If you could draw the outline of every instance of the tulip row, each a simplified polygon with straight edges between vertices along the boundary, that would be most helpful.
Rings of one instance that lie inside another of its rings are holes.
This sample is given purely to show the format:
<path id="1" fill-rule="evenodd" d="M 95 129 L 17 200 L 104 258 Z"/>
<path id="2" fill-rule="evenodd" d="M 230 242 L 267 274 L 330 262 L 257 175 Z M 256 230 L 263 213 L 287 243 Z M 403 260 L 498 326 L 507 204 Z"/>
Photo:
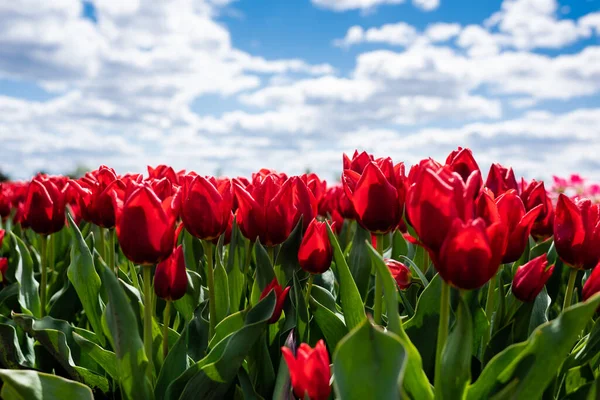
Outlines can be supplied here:
<path id="1" fill-rule="evenodd" d="M 362 153 L 344 157 L 340 184 L 330 186 L 313 173 L 294 177 L 264 169 L 247 179 L 206 177 L 165 166 L 148 169 L 148 174 L 119 175 L 105 165 L 79 179 L 40 175 L 27 182 L 11 182 L 0 185 L 0 251 L 0 341 L 7 350 L 0 357 L 3 398 L 99 397 L 148 398 L 293 398 L 328 399 L 335 393 L 340 398 L 489 398 L 494 396 L 522 398 L 600 396 L 600 319 L 593 319 L 600 300 L 600 205 L 583 196 L 587 191 L 565 194 L 580 181 L 555 179 L 553 192 L 547 192 L 542 181 L 518 182 L 512 169 L 493 163 L 485 180 L 471 150 L 458 148 L 442 163 L 426 158 L 406 171 L 404 164 Z"/>

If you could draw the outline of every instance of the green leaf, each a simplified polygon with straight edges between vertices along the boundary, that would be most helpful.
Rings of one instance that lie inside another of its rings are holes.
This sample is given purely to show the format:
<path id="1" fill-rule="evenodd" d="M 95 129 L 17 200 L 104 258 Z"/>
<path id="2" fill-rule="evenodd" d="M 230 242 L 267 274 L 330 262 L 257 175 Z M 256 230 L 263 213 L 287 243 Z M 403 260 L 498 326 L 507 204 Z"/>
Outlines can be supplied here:
<path id="1" fill-rule="evenodd" d="M 296 273 L 294 273 L 293 280 L 293 285 L 290 291 L 290 298 L 295 309 L 296 321 L 296 326 L 299 337 L 301 341 L 308 342 L 309 318 L 308 310 L 305 298 L 305 294 L 299 281 Z"/>
<path id="2" fill-rule="evenodd" d="M 103 311 L 103 307 L 99 296 L 101 284 L 100 278 L 96 271 L 91 253 L 79 229 L 71 217 L 70 213 L 67 212 L 68 224 L 72 239 L 72 243 L 70 256 L 71 262 L 67 271 L 67 275 L 76 291 L 88 319 L 102 346 L 105 346 L 105 339 L 102 328 L 101 318 Z"/>
<path id="3" fill-rule="evenodd" d="M 596 295 L 586 302 L 574 305 L 559 315 L 560 317 L 537 327 L 526 342 L 510 346 L 492 359 L 474 385 L 470 386 L 468 393 L 468 399 L 479 399 L 488 398 L 510 386 L 513 398 L 541 398 L 545 389 L 552 380 L 571 350 L 581 332 L 588 322 L 600 304 L 600 295 Z M 494 373 L 487 373 L 487 369 L 492 369 Z M 510 353 L 511 357 L 507 357 L 505 353 Z M 515 352 L 515 347 L 521 350 Z"/>
<path id="4" fill-rule="evenodd" d="M 257 392 L 261 395 L 267 397 L 273 393 L 273 389 L 275 382 L 275 371 L 272 363 L 267 345 L 267 334 L 263 332 L 263 335 L 256 341 L 247 358 L 248 360 L 248 369 L 250 373 L 251 379 Z"/>
<path id="5" fill-rule="evenodd" d="M 548 322 L 548 313 L 551 303 L 551 299 L 548 295 L 545 287 L 545 285 L 540 293 L 539 293 L 534 302 L 530 318 L 529 327 L 529 335 L 540 325 L 544 323 Z"/>
<path id="6" fill-rule="evenodd" d="M 272 398 L 274 400 L 293 400 L 294 398 L 291 392 L 292 389 L 289 371 L 287 364 L 282 353 L 280 357 L 279 367 L 276 380 L 275 387 Z M 285 346 L 291 349 L 294 354 L 296 350 L 295 340 L 293 330 L 288 335 L 285 342 Z"/>
<path id="7" fill-rule="evenodd" d="M 242 297 L 245 293 L 244 292 L 244 274 L 236 267 L 231 269 L 228 273 L 229 299 L 230 311 L 237 311 L 241 303 Z"/>
<path id="8" fill-rule="evenodd" d="M 416 348 L 404 330 L 397 309 L 397 285 L 388 268 L 380 254 L 369 244 L 370 255 L 374 266 L 381 279 L 383 285 L 384 299 L 386 303 L 388 322 L 388 329 L 399 337 L 408 355 L 408 363 L 405 373 L 404 388 L 412 398 L 419 399 L 433 399 L 433 391 L 426 375 L 424 371 L 421 356 Z M 390 310 L 395 310 L 395 312 L 390 312 Z"/>
<path id="9" fill-rule="evenodd" d="M 150 383 L 146 377 L 146 368 L 148 363 L 138 329 L 137 319 L 128 298 L 113 272 L 101 262 L 100 267 L 103 282 L 107 292 L 108 302 L 104 314 L 104 318 L 110 334 L 109 338 L 117 358 L 117 369 L 120 383 L 128 399 L 152 399 L 152 392 Z"/>
<path id="10" fill-rule="evenodd" d="M 17 261 L 15 272 L 15 277 L 20 286 L 19 291 L 19 303 L 23 311 L 28 314 L 39 317 L 41 316 L 41 308 L 39 294 L 39 283 L 34 279 L 33 261 L 30 253 L 23 241 L 11 232 L 10 235 L 11 239 L 16 245 L 14 248 Z"/>
<path id="11" fill-rule="evenodd" d="M 0 378 L 4 383 L 0 396 L 5 400 L 30 400 L 63 399 L 94 400 L 93 392 L 86 386 L 80 383 L 72 381 L 53 375 L 27 370 L 0 370 Z"/>
<path id="12" fill-rule="evenodd" d="M 118 380 L 119 377 L 117 371 L 116 365 L 117 361 L 115 353 L 107 350 L 80 335 L 76 333 L 73 333 L 73 339 L 78 344 L 82 351 L 89 355 L 92 358 L 105 370 L 107 374 L 111 376 L 114 380 Z"/>
<path id="13" fill-rule="evenodd" d="M 311 312 L 319 328 L 325 337 L 327 345 L 331 349 L 335 349 L 338 344 L 348 332 L 348 330 L 343 321 L 333 312 L 318 301 L 312 295 L 310 300 Z M 312 292 L 314 292 L 317 286 L 313 286 Z"/>
<path id="14" fill-rule="evenodd" d="M 594 324 L 582 348 L 581 348 L 569 357 L 567 364 L 569 367 L 573 367 L 577 365 L 581 365 L 591 360 L 600 353 L 600 318 L 598 318 Z"/>
<path id="15" fill-rule="evenodd" d="M 353 238 L 348 263 L 349 268 L 362 299 L 365 300 L 368 290 L 371 272 L 371 264 L 367 247 L 367 241 L 371 242 L 371 233 L 359 225 L 358 224 Z"/>
<path id="16" fill-rule="evenodd" d="M 448 399 L 462 399 L 469 383 L 471 379 L 471 356 L 473 336 L 473 330 L 471 316 L 468 308 L 461 296 L 459 302 L 457 316 L 454 327 L 449 336 L 443 351 L 441 360 L 442 366 L 442 371 L 452 371 L 447 373 L 443 373 L 440 381 L 442 386 L 441 391 L 443 398 Z"/>
<path id="17" fill-rule="evenodd" d="M 399 338 L 394 334 L 387 333 L 374 327 L 369 321 L 365 320 L 340 342 L 333 358 L 334 385 L 338 396 L 346 400 L 383 399 L 395 400 L 400 397 L 403 375 L 407 359 L 405 350 Z"/>
<path id="18" fill-rule="evenodd" d="M 230 307 L 229 298 L 229 292 L 227 272 L 220 261 L 217 261 L 216 266 L 214 270 L 215 290 L 215 299 L 216 321 L 217 324 L 227 316 L 229 312 Z"/>
<path id="19" fill-rule="evenodd" d="M 189 360 L 187 354 L 187 345 L 188 329 L 186 327 L 175 344 L 170 350 L 162 366 L 154 392 L 156 400 L 160 400 L 164 399 L 169 384 L 186 370 L 189 366 Z"/>
<path id="20" fill-rule="evenodd" d="M 252 385 L 252 383 L 248 374 L 244 368 L 240 368 L 238 372 L 238 380 L 240 384 L 242 391 L 244 400 L 258 400 L 262 398 L 256 391 Z"/>
<path id="21" fill-rule="evenodd" d="M 256 260 L 256 281 L 258 285 L 258 289 L 261 291 L 276 277 L 269 255 L 265 249 L 260 243 L 258 239 L 254 245 L 254 249 Z"/>
<path id="22" fill-rule="evenodd" d="M 407 256 L 409 249 L 408 244 L 401 231 L 397 230 L 393 232 L 392 241 L 392 249 L 391 258 L 397 260 L 399 256 Z"/>
<path id="23" fill-rule="evenodd" d="M 18 369 L 25 367 L 33 367 L 32 363 L 26 358 L 21 349 L 15 327 L 8 324 L 0 324 L 0 350 L 0 364 L 7 368 Z"/>
<path id="24" fill-rule="evenodd" d="M 242 311 L 230 315 L 224 319 L 217 325 L 215 329 L 215 333 L 210 342 L 208 346 L 213 349 L 216 345 L 218 343 L 226 337 L 243 327 L 245 322 L 247 311 Z"/>
<path id="25" fill-rule="evenodd" d="M 349 329 L 352 329 L 359 325 L 366 320 L 366 316 L 363 303 L 358 289 L 347 264 L 336 237 L 327 223 L 327 228 L 330 241 L 333 247 L 334 259 L 339 275 L 339 283 L 341 302 L 346 324 Z"/>
<path id="26" fill-rule="evenodd" d="M 183 316 L 186 321 L 190 321 L 194 316 L 194 311 L 204 299 L 203 297 L 204 293 L 201 285 L 202 279 L 198 273 L 188 269 L 187 272 L 188 282 L 188 286 L 186 290 L 186 294 L 181 298 L 173 302 L 176 310 Z"/>
<path id="27" fill-rule="evenodd" d="M 243 361 L 247 356 L 256 341 L 262 334 L 275 308 L 276 294 L 272 291 L 247 313 L 244 327 L 223 339 L 210 351 L 208 355 L 188 369 L 169 385 L 165 398 L 170 399 L 203 398 L 213 398 L 217 399 L 224 396 L 236 375 Z"/>

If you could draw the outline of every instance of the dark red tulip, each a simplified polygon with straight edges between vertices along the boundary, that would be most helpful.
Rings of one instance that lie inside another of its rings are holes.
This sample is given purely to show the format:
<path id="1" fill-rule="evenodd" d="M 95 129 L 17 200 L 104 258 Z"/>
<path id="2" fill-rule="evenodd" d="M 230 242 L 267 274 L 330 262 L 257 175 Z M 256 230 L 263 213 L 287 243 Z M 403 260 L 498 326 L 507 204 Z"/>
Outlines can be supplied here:
<path id="1" fill-rule="evenodd" d="M 398 261 L 391 259 L 384 259 L 387 266 L 395 280 L 401 290 L 405 290 L 409 288 L 412 283 L 412 274 L 409 268 L 402 263 Z"/>
<path id="2" fill-rule="evenodd" d="M 455 218 L 438 255 L 433 253 L 433 261 L 441 277 L 448 283 L 458 288 L 469 290 L 481 287 L 497 273 L 506 246 L 507 236 L 505 227 L 500 221 L 487 227 L 484 219 L 478 218 L 465 222 Z"/>
<path id="3" fill-rule="evenodd" d="M 48 235 L 60 231 L 63 227 L 65 223 L 65 194 L 51 178 L 43 176 L 37 176 L 30 183 L 24 208 L 24 218 L 26 225 L 39 234 Z"/>
<path id="4" fill-rule="evenodd" d="M 1 249 L 5 235 L 5 233 L 6 233 L 4 229 L 0 229 L 0 249 Z"/>
<path id="5" fill-rule="evenodd" d="M 262 292 L 260 298 L 261 300 L 269 294 L 274 289 L 277 298 L 275 308 L 271 317 L 268 321 L 269 325 L 275 323 L 280 319 L 283 309 L 284 304 L 288 293 L 291 287 L 287 287 L 283 290 L 275 277 L 265 288 Z"/>
<path id="6" fill-rule="evenodd" d="M 546 191 L 543 182 L 537 182 L 533 180 L 528 185 L 523 178 L 521 184 L 521 193 L 520 195 L 527 211 L 531 210 L 537 206 L 542 205 L 541 210 L 533 226 L 531 233 L 537 240 L 545 239 L 553 235 L 554 213 L 554 208 L 550 197 Z"/>
<path id="7" fill-rule="evenodd" d="M 305 183 L 308 188 L 312 193 L 317 203 L 319 205 L 325 195 L 327 189 L 327 185 L 326 181 L 320 179 L 317 174 L 313 173 L 304 174 L 299 177 Z"/>
<path id="8" fill-rule="evenodd" d="M 230 244 L 231 240 L 233 225 L 234 216 L 233 212 L 230 212 L 230 215 L 226 230 L 225 230 L 224 234 L 224 238 L 223 245 L 227 245 Z M 213 244 L 217 245 L 220 237 L 215 237 L 212 241 Z"/>
<path id="9" fill-rule="evenodd" d="M 211 240 L 217 238 L 226 231 L 231 215 L 233 196 L 231 182 L 230 180 L 225 180 L 218 182 L 213 178 L 207 179 L 201 176 L 187 177 L 183 180 L 183 185 L 179 195 L 181 196 L 180 211 L 182 220 L 185 227 L 192 235 L 204 240 Z"/>
<path id="10" fill-rule="evenodd" d="M 282 352 L 287 364 L 294 393 L 298 399 L 304 399 L 308 397 L 311 400 L 327 400 L 331 391 L 329 383 L 330 381 L 330 362 L 328 353 L 323 340 L 319 340 L 314 349 L 305 343 L 303 343 L 299 346 L 296 357 L 288 347 L 282 347 Z"/>
<path id="11" fill-rule="evenodd" d="M 479 172 L 478 187 L 480 188 L 483 184 L 480 170 L 478 165 L 474 158 L 471 150 L 467 148 L 463 148 L 459 147 L 458 149 L 450 153 L 446 160 L 446 164 L 450 169 L 452 171 L 458 173 L 465 182 L 471 177 L 472 173 L 476 171 Z"/>
<path id="12" fill-rule="evenodd" d="M 8 259 L 4 257 L 0 258 L 0 285 L 5 281 L 5 277 L 8 270 Z"/>
<path id="13" fill-rule="evenodd" d="M 524 265 L 520 266 L 515 274 L 512 285 L 512 292 L 516 298 L 524 302 L 533 302 L 541 291 L 552 274 L 555 265 L 548 267 L 547 255 L 545 253 L 540 256 L 533 259 Z"/>
<path id="14" fill-rule="evenodd" d="M 445 167 L 434 169 L 428 164 L 424 164 L 421 168 L 410 170 L 415 181 L 408 190 L 406 205 L 407 217 L 419 237 L 419 241 L 432 252 L 439 253 L 443 243 L 446 238 L 454 220 L 459 218 L 465 221 L 473 219 L 475 212 L 474 199 L 479 189 L 478 183 L 480 178 L 479 172 L 475 170 L 465 183 L 457 173 L 451 172 Z"/>
<path id="15" fill-rule="evenodd" d="M 12 206 L 11 202 L 12 198 L 12 191 L 10 185 L 6 183 L 0 183 L 0 216 L 3 220 L 7 218 L 10 214 Z"/>
<path id="16" fill-rule="evenodd" d="M 600 205 L 591 203 L 590 199 L 580 199 L 573 201 L 563 194 L 560 194 L 556 208 L 556 213 L 554 223 L 554 240 L 557 252 L 559 256 L 564 262 L 577 269 L 589 269 L 594 267 L 600 260 Z"/>
<path id="17" fill-rule="evenodd" d="M 499 164 L 496 163 L 491 165 L 490 170 L 488 174 L 485 186 L 491 190 L 494 194 L 497 197 L 501 195 L 507 191 L 513 189 L 518 192 L 519 188 L 512 168 L 506 168 Z"/>
<path id="18" fill-rule="evenodd" d="M 162 203 L 147 183 L 143 184 L 135 184 L 129 188 L 124 200 L 114 197 L 117 218 L 116 223 L 116 231 L 120 246 L 126 257 L 135 263 L 145 265 L 155 264 L 166 259 L 172 253 L 174 240 L 175 224 L 177 215 L 171 198 L 165 199 Z"/>
<path id="19" fill-rule="evenodd" d="M 182 245 L 179 245 L 168 258 L 159 263 L 156 268 L 154 278 L 154 289 L 157 296 L 165 300 L 174 301 L 183 297 L 186 293 L 188 281 L 185 262 Z"/>
<path id="20" fill-rule="evenodd" d="M 150 180 L 148 181 L 153 191 L 161 201 L 162 201 L 170 197 L 175 195 L 178 191 L 178 186 L 174 184 L 171 180 L 165 177 L 166 178 L 156 179 Z"/>
<path id="21" fill-rule="evenodd" d="M 331 264 L 333 255 L 330 240 L 329 240 L 326 222 L 320 221 L 313 219 L 310 223 L 307 229 L 300 246 L 298 254 L 298 260 L 300 265 L 303 270 L 313 274 L 320 274 L 328 270 Z"/>
<path id="22" fill-rule="evenodd" d="M 600 263 L 595 267 L 594 267 L 590 275 L 583 286 L 582 293 L 583 300 L 586 301 L 590 298 L 595 294 L 600 292 Z"/>
<path id="23" fill-rule="evenodd" d="M 313 196 L 300 179 L 291 177 L 281 184 L 277 182 L 281 180 L 273 175 L 268 175 L 261 181 L 257 181 L 245 189 L 234 183 L 235 195 L 238 201 L 238 208 L 236 212 L 238 226 L 245 237 L 253 241 L 258 237 L 263 245 L 272 246 L 285 242 L 301 217 L 305 212 L 304 220 L 310 222 L 316 212 L 316 203 Z M 300 199 L 304 199 L 302 204 L 298 203 Z"/>
<path id="24" fill-rule="evenodd" d="M 344 170 L 343 177 L 344 190 L 353 207 L 355 216 L 359 224 L 364 228 L 375 233 L 385 233 L 397 227 L 401 219 L 404 208 L 405 179 L 403 167 L 395 169 L 390 158 L 369 162 L 361 173 L 348 169 Z"/>
<path id="25" fill-rule="evenodd" d="M 509 235 L 507 248 L 502 260 L 503 263 L 510 263 L 516 261 L 520 258 L 529 242 L 529 237 L 534 223 L 542 210 L 542 205 L 539 205 L 527 212 L 523 203 L 516 190 L 510 189 L 496 199 L 496 204 L 501 217 L 502 222 L 506 225 Z"/>

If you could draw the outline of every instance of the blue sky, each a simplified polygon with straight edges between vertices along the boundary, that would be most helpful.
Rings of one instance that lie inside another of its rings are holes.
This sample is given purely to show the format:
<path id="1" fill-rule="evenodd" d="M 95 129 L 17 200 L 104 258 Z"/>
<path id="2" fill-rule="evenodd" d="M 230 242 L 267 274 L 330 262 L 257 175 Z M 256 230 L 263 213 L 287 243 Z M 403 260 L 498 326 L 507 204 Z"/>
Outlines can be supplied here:
<path id="1" fill-rule="evenodd" d="M 494 161 L 514 166 L 520 176 L 546 178 L 575 171 L 600 181 L 600 0 L 557 1 L 553 0 L 175 0 L 156 3 L 150 0 L 105 1 L 57 0 L 51 2 L 25 1 L 0 3 L 0 137 L 4 143 L 0 168 L 15 178 L 26 178 L 40 169 L 61 174 L 80 166 L 112 165 L 120 172 L 144 170 L 147 164 L 166 163 L 208 174 L 246 175 L 264 166 L 296 174 L 310 168 L 334 180 L 341 167 L 341 153 L 358 148 L 411 164 L 428 155 L 441 160 L 457 146 L 470 146 L 484 170 Z"/>

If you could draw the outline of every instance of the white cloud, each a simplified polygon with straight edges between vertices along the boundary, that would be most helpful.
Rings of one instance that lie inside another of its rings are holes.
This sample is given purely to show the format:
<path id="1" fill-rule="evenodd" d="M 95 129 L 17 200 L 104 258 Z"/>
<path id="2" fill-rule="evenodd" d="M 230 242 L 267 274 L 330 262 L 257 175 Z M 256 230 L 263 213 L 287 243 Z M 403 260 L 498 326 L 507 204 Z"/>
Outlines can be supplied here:
<path id="1" fill-rule="evenodd" d="M 438 8 L 440 4 L 440 0 L 413 0 L 412 2 L 416 7 L 420 8 L 425 11 L 430 11 L 434 10 Z"/>
<path id="2" fill-rule="evenodd" d="M 435 23 L 428 26 L 425 32 L 425 35 L 430 41 L 435 43 L 447 41 L 457 36 L 461 32 L 461 28 L 460 24 L 456 23 Z"/>
<path id="3" fill-rule="evenodd" d="M 404 0 L 311 0 L 312 3 L 317 6 L 339 12 L 342 11 L 352 10 L 356 9 L 365 10 L 371 9 L 377 6 L 387 4 L 400 4 L 404 2 Z"/>
<path id="4" fill-rule="evenodd" d="M 416 29 L 412 26 L 403 22 L 392 24 L 387 24 L 377 28 L 370 28 L 366 30 L 359 26 L 353 26 L 347 30 L 346 37 L 334 41 L 334 45 L 341 47 L 349 47 L 353 45 L 365 42 L 370 43 L 384 43 L 396 46 L 407 46 L 413 43 L 416 39 L 418 35 Z"/>

